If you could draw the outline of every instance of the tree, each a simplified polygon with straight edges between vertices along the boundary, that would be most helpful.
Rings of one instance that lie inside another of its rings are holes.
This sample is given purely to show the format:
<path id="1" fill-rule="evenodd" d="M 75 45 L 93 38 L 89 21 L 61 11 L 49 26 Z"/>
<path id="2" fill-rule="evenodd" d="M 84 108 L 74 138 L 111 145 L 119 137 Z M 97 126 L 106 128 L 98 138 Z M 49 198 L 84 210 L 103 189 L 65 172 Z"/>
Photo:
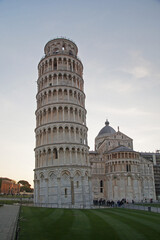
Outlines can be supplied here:
<path id="1" fill-rule="evenodd" d="M 20 191 L 23 192 L 23 191 L 28 192 L 33 192 L 33 188 L 32 190 L 31 186 L 28 181 L 22 180 L 21 179 L 18 183 L 22 185 L 20 188 Z"/>

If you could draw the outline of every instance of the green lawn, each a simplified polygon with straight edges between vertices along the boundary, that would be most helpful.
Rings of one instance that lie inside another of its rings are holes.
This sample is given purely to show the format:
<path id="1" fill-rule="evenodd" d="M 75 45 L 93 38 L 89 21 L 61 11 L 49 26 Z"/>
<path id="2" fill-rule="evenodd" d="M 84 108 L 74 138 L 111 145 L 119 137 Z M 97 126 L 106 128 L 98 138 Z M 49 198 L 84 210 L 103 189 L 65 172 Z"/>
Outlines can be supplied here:
<path id="1" fill-rule="evenodd" d="M 160 239 L 160 214 L 148 212 L 132 210 L 122 209 L 113 209 L 81 210 L 58 209 L 44 208 L 26 207 L 22 207 L 20 215 L 20 227 L 19 240 L 61 240 L 81 240 L 85 239 L 96 240 L 112 240 L 117 239 L 124 240 L 137 240 L 147 239 L 156 240 Z"/>
<path id="2" fill-rule="evenodd" d="M 17 199 L 24 198 L 34 198 L 30 195 L 24 195 L 26 194 L 22 195 L 24 194 L 20 195 L 0 195 L 0 198 L 12 198 L 10 199 L 17 198 Z"/>
<path id="3" fill-rule="evenodd" d="M 11 205 L 17 203 L 27 204 L 31 203 L 33 203 L 25 200 L 20 201 L 19 199 L 15 200 L 10 199 L 8 200 L 3 199 L 5 200 L 0 200 L 0 204 L 7 204 Z"/>

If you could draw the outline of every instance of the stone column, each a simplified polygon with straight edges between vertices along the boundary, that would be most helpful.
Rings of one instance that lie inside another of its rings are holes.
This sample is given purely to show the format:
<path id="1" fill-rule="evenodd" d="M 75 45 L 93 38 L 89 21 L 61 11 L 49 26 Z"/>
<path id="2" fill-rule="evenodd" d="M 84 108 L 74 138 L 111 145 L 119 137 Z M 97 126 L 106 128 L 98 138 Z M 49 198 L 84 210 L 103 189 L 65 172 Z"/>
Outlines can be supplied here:
<path id="1" fill-rule="evenodd" d="M 34 180 L 34 204 L 37 204 L 38 202 L 38 186 L 37 181 L 39 180 Z"/>
<path id="2" fill-rule="evenodd" d="M 51 163 L 53 167 L 54 164 L 53 153 L 53 149 L 51 152 Z"/>
<path id="3" fill-rule="evenodd" d="M 70 142 L 71 142 L 71 127 L 69 127 L 69 133 L 68 137 Z"/>
<path id="4" fill-rule="evenodd" d="M 73 120 L 75 123 L 75 109 L 73 109 Z"/>
<path id="5" fill-rule="evenodd" d="M 57 137 L 56 141 L 60 142 L 59 141 L 59 127 L 57 127 L 57 135 L 56 133 Z"/>
<path id="6" fill-rule="evenodd" d="M 69 150 L 70 156 L 70 164 L 72 164 L 72 150 Z"/>
<path id="7" fill-rule="evenodd" d="M 62 121 L 64 121 L 64 106 L 62 109 Z"/>
<path id="8" fill-rule="evenodd" d="M 41 145 L 45 144 L 42 142 L 44 141 L 43 136 L 43 130 L 41 133 Z"/>
<path id="9" fill-rule="evenodd" d="M 59 70 L 59 67 L 58 58 L 56 59 L 57 61 L 57 70 Z"/>
<path id="10" fill-rule="evenodd" d="M 77 165 L 77 149 L 75 149 L 75 161 Z"/>
<path id="11" fill-rule="evenodd" d="M 93 199 L 92 194 L 92 186 L 91 177 L 92 176 L 88 177 L 89 187 L 89 204 L 92 204 L 93 202 L 93 201 L 92 197 Z"/>
<path id="12" fill-rule="evenodd" d="M 88 147 L 88 142 L 87 133 L 86 136 L 86 144 Z"/>
<path id="13" fill-rule="evenodd" d="M 73 206 L 75 201 L 74 190 L 74 184 L 73 177 L 70 177 L 71 185 L 71 203 Z"/>
<path id="14" fill-rule="evenodd" d="M 68 58 L 67 60 L 67 72 L 68 70 Z"/>
<path id="15" fill-rule="evenodd" d="M 49 203 L 48 194 L 48 178 L 45 178 L 45 206 L 48 207 L 48 201 Z"/>
<path id="16" fill-rule="evenodd" d="M 86 202 L 85 191 L 85 185 L 84 180 L 85 182 L 84 177 L 84 176 L 81 177 L 82 181 L 82 194 L 83 204 L 83 208 L 87 207 L 86 206 Z"/>
<path id="17" fill-rule="evenodd" d="M 53 132 L 53 128 L 51 128 L 51 143 L 53 143 L 53 136 L 54 138 Z"/>
<path id="18" fill-rule="evenodd" d="M 46 166 L 48 166 L 48 150 L 46 153 Z"/>
<path id="19" fill-rule="evenodd" d="M 51 107 L 51 122 L 53 122 L 53 109 Z"/>
<path id="20" fill-rule="evenodd" d="M 65 149 L 63 149 L 63 161 L 65 165 L 66 163 L 66 158 Z"/>
<path id="21" fill-rule="evenodd" d="M 59 176 L 57 179 L 57 185 L 58 183 L 57 190 L 57 194 L 58 192 L 57 197 L 58 206 L 56 207 L 60 208 L 61 206 L 61 179 Z"/>
<path id="22" fill-rule="evenodd" d="M 58 84 L 58 73 L 57 75 L 57 86 Z"/>
<path id="23" fill-rule="evenodd" d="M 80 148 L 80 164 L 83 165 L 82 154 L 82 150 Z"/>
<path id="24" fill-rule="evenodd" d="M 76 127 L 74 130 L 74 136 L 75 134 L 74 139 L 75 137 L 75 143 L 77 139 L 76 136 Z"/>
<path id="25" fill-rule="evenodd" d="M 47 105 L 49 101 L 48 100 L 48 93 L 47 91 L 46 101 Z"/>

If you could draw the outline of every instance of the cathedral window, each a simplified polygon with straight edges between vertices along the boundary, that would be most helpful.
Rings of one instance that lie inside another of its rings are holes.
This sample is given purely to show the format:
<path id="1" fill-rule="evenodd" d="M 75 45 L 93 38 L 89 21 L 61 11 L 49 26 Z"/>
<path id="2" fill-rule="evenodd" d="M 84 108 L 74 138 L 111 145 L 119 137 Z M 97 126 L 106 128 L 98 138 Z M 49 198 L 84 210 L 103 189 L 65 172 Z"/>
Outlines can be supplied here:
<path id="1" fill-rule="evenodd" d="M 100 184 L 100 193 L 103 193 L 103 181 L 101 179 Z"/>
<path id="2" fill-rule="evenodd" d="M 126 170 L 128 173 L 129 168 L 128 167 L 128 163 L 126 166 Z"/>
<path id="3" fill-rule="evenodd" d="M 76 187 L 79 188 L 79 181 L 76 182 Z"/>
<path id="4" fill-rule="evenodd" d="M 131 165 L 127 164 L 126 166 L 126 170 L 127 172 L 131 172 Z"/>
<path id="5" fill-rule="evenodd" d="M 56 147 L 53 151 L 53 159 L 58 159 L 58 153 Z"/>
<path id="6" fill-rule="evenodd" d="M 67 188 L 65 188 L 65 198 L 67 198 Z"/>
<path id="7" fill-rule="evenodd" d="M 73 55 L 72 51 L 70 49 L 69 51 L 69 55 Z"/>
<path id="8" fill-rule="evenodd" d="M 58 60 L 54 59 L 54 70 L 57 70 L 57 61 Z"/>

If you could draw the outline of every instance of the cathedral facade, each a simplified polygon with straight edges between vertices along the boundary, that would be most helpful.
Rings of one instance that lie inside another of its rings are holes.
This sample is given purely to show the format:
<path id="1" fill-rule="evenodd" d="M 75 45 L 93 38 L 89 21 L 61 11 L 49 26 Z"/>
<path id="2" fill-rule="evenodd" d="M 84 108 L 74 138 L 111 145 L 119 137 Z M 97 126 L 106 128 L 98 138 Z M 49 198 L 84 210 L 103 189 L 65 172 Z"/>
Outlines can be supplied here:
<path id="1" fill-rule="evenodd" d="M 87 139 L 86 115 L 83 73 L 83 65 L 80 59 L 77 57 L 78 49 L 75 43 L 65 38 L 58 38 L 50 41 L 45 45 L 44 50 L 45 55 L 40 61 L 38 65 L 37 96 L 36 125 L 35 134 L 36 138 L 35 157 L 34 182 L 34 205 L 48 207 L 90 208 L 94 200 L 104 199 L 117 201 L 123 199 L 130 201 L 139 201 L 147 199 L 155 199 L 154 175 L 152 162 L 142 157 L 141 154 L 133 150 L 133 140 L 118 130 L 117 132 L 110 126 L 108 120 L 95 139 L 95 151 L 89 151 Z"/>

